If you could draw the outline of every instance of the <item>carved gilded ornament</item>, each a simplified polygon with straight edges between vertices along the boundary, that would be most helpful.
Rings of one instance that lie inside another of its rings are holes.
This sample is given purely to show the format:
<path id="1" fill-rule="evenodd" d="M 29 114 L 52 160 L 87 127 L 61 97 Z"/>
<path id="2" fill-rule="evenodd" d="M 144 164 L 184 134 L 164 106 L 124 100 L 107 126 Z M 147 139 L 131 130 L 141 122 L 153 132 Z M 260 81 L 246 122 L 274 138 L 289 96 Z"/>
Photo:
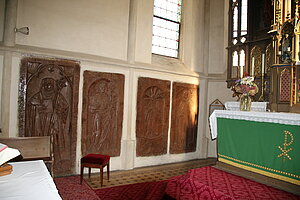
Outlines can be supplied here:
<path id="1" fill-rule="evenodd" d="M 273 26 L 273 30 L 275 30 L 279 31 L 281 27 L 282 23 L 282 19 L 281 17 L 282 13 L 281 6 L 281 1 L 279 0 L 275 0 L 274 5 L 275 11 L 274 15 L 275 13 L 275 21 Z"/>
<path id="2" fill-rule="evenodd" d="M 269 73 L 271 69 L 272 63 L 273 63 L 272 60 L 272 55 L 273 49 L 272 44 L 269 44 L 266 48 L 266 73 Z"/>
<path id="3" fill-rule="evenodd" d="M 300 46 L 299 48 L 300 44 L 300 1 L 298 0 L 296 0 L 296 4 L 295 21 L 295 26 L 294 30 L 295 38 L 295 61 L 299 63 L 300 61 Z"/>
<path id="4" fill-rule="evenodd" d="M 254 57 L 254 75 L 256 76 L 260 76 L 262 72 L 261 70 L 262 62 L 262 51 L 260 47 L 256 46 L 254 46 L 251 51 L 251 58 Z M 253 66 L 252 63 L 251 66 Z"/>
<path id="5" fill-rule="evenodd" d="M 290 101 L 291 89 L 291 77 L 290 75 L 291 73 L 289 69 L 285 68 L 285 69 L 281 71 L 280 76 L 280 84 L 279 89 L 280 87 L 280 93 L 279 97 L 280 101 L 284 102 L 288 102 Z"/>

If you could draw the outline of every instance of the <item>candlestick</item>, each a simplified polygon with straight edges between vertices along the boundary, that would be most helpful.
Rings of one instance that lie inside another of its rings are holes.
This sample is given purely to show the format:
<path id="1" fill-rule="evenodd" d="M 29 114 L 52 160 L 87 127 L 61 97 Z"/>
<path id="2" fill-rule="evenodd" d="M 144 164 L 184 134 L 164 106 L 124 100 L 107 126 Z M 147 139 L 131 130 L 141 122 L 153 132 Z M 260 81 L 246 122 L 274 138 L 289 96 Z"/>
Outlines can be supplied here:
<path id="1" fill-rule="evenodd" d="M 254 66 L 255 68 L 254 63 L 255 59 L 256 58 L 252 57 L 252 65 L 251 72 L 251 76 L 254 76 Z"/>
<path id="2" fill-rule="evenodd" d="M 264 100 L 264 93 L 265 87 L 264 76 L 262 73 L 261 78 L 261 94 L 258 100 L 259 102 L 263 102 Z"/>
<path id="3" fill-rule="evenodd" d="M 262 60 L 261 73 L 261 94 L 258 100 L 259 101 L 264 101 L 264 96 L 265 84 L 264 79 L 265 67 L 264 58 L 265 60 L 265 55 L 263 52 L 262 56 Z"/>
<path id="4" fill-rule="evenodd" d="M 264 74 L 264 58 L 265 54 L 262 54 L 262 67 L 261 71 L 262 69 L 262 74 Z"/>

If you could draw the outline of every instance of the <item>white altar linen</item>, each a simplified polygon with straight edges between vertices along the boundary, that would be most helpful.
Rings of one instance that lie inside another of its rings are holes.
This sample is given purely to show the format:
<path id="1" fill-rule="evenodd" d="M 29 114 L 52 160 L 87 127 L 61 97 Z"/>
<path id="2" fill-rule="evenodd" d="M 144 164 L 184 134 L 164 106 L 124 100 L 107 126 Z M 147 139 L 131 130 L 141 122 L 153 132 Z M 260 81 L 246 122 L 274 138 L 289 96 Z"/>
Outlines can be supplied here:
<path id="1" fill-rule="evenodd" d="M 14 162 L 8 163 L 13 166 L 13 170 L 10 175 L 0 176 L 0 199 L 3 200 L 61 200 L 60 196 L 54 182 L 47 169 L 46 166 L 42 160 L 38 160 L 36 161 Z"/>
<path id="2" fill-rule="evenodd" d="M 253 111 L 257 111 L 266 112 L 267 104 L 269 102 L 252 102 L 251 105 L 250 110 Z M 240 102 L 236 102 L 237 101 L 233 102 L 225 102 L 225 106 L 226 110 L 231 110 L 240 111 Z"/>
<path id="3" fill-rule="evenodd" d="M 209 119 L 211 134 L 212 139 L 216 139 L 217 137 L 217 118 L 222 118 L 235 119 L 252 121 L 261 122 L 266 122 L 282 124 L 293 125 L 299 125 L 300 127 L 300 114 L 290 113 L 268 112 L 240 111 L 220 110 L 216 110 L 210 115 Z"/>

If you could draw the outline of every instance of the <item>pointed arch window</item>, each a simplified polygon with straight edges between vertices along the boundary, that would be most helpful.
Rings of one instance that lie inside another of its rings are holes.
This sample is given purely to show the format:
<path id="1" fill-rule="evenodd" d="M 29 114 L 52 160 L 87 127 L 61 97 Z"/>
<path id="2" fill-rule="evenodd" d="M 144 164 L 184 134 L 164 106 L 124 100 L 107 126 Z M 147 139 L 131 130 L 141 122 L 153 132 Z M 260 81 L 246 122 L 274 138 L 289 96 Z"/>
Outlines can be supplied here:
<path id="1" fill-rule="evenodd" d="M 247 55 L 246 57 L 247 52 L 246 43 L 248 39 L 248 0 L 230 0 L 230 10 L 229 19 L 230 25 L 229 30 L 229 48 L 228 46 L 229 54 L 229 71 L 230 71 L 228 79 L 235 79 L 243 77 L 246 67 L 247 59 L 246 61 Z"/>
<path id="2" fill-rule="evenodd" d="M 231 0 L 231 8 L 230 13 L 231 11 L 230 21 L 232 22 L 231 25 L 230 30 L 231 28 L 231 41 L 233 45 L 235 45 L 241 43 L 245 43 L 247 39 L 248 31 L 248 0 Z"/>
<path id="3" fill-rule="evenodd" d="M 228 78 L 227 76 L 228 87 L 234 84 L 235 80 L 242 77 L 246 73 L 249 75 L 254 75 L 259 73 L 253 69 L 253 56 L 251 58 L 251 51 L 255 46 L 259 46 L 262 50 L 260 55 L 256 55 L 261 57 L 263 53 L 266 54 L 267 46 L 272 43 L 272 36 L 268 33 L 272 24 L 273 9 L 272 4 L 272 0 L 228 0 L 229 6 L 228 48 Z M 258 57 L 254 58 L 256 68 L 262 67 L 262 63 L 257 62 L 259 61 Z M 256 66 L 256 65 L 260 64 L 260 66 Z"/>

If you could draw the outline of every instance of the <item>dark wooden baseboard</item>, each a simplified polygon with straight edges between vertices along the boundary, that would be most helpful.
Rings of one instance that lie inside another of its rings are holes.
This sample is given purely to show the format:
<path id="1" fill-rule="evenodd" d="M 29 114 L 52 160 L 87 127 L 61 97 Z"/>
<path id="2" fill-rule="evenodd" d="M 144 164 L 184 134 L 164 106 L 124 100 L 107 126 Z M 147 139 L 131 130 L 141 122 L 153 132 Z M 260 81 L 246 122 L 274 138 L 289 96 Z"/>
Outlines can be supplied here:
<path id="1" fill-rule="evenodd" d="M 300 186 L 287 182 L 283 181 L 273 178 L 256 173 L 246 170 L 236 167 L 232 166 L 228 164 L 217 161 L 216 165 L 213 167 L 215 167 L 221 170 L 237 175 L 244 177 L 269 186 L 283 190 L 297 195 L 300 195 Z"/>

